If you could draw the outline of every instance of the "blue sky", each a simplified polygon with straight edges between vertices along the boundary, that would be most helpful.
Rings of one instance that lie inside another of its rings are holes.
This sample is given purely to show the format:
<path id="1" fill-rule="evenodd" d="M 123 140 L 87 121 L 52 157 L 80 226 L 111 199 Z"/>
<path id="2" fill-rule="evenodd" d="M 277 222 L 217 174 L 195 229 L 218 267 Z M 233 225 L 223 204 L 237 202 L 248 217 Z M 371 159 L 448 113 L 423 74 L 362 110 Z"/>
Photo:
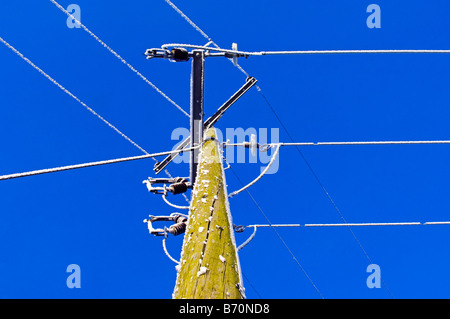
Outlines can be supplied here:
<path id="1" fill-rule="evenodd" d="M 153 161 L 145 160 L 0 182 L 0 298 L 170 298 L 176 280 L 175 264 L 164 255 L 160 239 L 150 236 L 142 220 L 150 214 L 168 214 L 176 211 L 147 191 L 141 180 L 153 175 Z M 240 61 L 244 69 L 259 80 L 258 84 L 295 141 L 449 140 L 449 55 L 411 55 L 279 56 L 253 57 Z M 229 49 L 234 41 L 243 50 L 413 49 L 450 49 L 449 1 L 265 1 L 221 1 L 192 0 L 174 2 L 218 44 Z M 84 31 L 66 27 L 66 16 L 49 1 L 5 1 L 0 2 L 0 36 L 149 152 L 167 151 L 176 143 L 169 138 L 175 128 L 189 126 L 188 119 Z M 380 266 L 384 286 L 370 290 L 366 285 L 368 260 L 348 228 L 278 229 L 280 234 L 325 298 L 399 298 L 450 298 L 448 226 L 351 228 L 371 260 Z M 448 145 L 418 145 L 414 146 L 340 146 L 300 148 L 347 222 L 450 221 Z M 142 154 L 3 45 L 0 44 L 0 149 L 0 174 L 6 174 Z M 172 42 L 203 44 L 207 41 L 163 1 L 59 1 L 63 8 L 74 2 L 81 7 L 81 21 L 177 103 L 189 111 L 190 63 L 172 63 L 162 60 L 146 60 L 141 54 L 148 48 Z M 343 221 L 295 148 L 282 148 L 278 173 L 266 176 L 249 190 L 272 223 L 337 223 Z M 320 297 L 272 230 L 260 229 L 252 242 L 239 253 L 248 298 L 316 298 Z M 261 95 L 253 88 L 221 118 L 217 128 L 280 128 L 280 141 L 290 141 Z M 224 58 L 206 60 L 205 111 L 207 117 L 244 83 L 245 77 Z M 267 223 L 246 193 L 229 200 L 235 224 Z M 240 179 L 247 183 L 259 174 L 261 164 L 232 164 Z M 81 269 L 81 289 L 70 289 L 66 285 L 66 266 L 77 263 Z M 373 2 L 381 7 L 381 29 L 368 29 L 366 7 Z M 182 238 L 169 238 L 168 248 L 174 257 L 179 256 Z M 188 164 L 171 164 L 168 168 L 173 175 L 187 176 Z M 232 173 L 226 172 L 230 192 L 241 186 Z M 251 233 L 235 234 L 239 245 Z M 182 197 L 172 200 L 183 205 Z"/>

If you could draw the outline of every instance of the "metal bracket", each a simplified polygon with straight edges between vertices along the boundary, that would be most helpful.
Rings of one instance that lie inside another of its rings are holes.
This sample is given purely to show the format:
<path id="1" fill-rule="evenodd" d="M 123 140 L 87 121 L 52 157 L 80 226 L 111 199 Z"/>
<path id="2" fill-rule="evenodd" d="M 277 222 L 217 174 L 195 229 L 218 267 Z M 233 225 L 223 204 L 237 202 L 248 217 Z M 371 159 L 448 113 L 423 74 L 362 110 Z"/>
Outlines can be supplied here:
<path id="1" fill-rule="evenodd" d="M 168 59 L 173 62 L 185 62 L 189 60 L 192 55 L 192 53 L 188 52 L 186 49 L 182 48 L 174 48 L 171 50 L 169 50 L 161 48 L 153 48 L 151 49 L 147 49 L 144 54 L 147 58 L 148 59 L 157 58 L 161 58 Z"/>
<path id="2" fill-rule="evenodd" d="M 234 103 L 244 94 L 252 87 L 257 83 L 257 79 L 253 77 L 249 77 L 244 85 L 235 93 L 210 117 L 204 122 L 204 128 L 205 130 L 213 126 Z M 156 163 L 154 169 L 155 173 L 158 174 L 179 154 L 177 153 L 173 153 L 160 162 Z M 176 150 L 178 151 L 182 150 L 190 145 L 190 136 L 180 143 Z"/>

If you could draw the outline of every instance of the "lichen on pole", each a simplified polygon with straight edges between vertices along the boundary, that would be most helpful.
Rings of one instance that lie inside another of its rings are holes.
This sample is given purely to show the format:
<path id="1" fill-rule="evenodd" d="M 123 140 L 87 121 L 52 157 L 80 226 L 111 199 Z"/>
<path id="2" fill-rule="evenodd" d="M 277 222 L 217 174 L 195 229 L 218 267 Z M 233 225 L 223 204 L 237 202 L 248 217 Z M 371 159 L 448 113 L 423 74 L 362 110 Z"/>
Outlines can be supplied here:
<path id="1" fill-rule="evenodd" d="M 204 135 L 205 140 L 200 154 L 197 177 L 192 196 L 189 218 L 182 249 L 180 263 L 177 267 L 178 274 L 172 298 L 179 299 L 238 299 L 245 298 L 239 261 L 234 238 L 233 225 L 229 209 L 227 189 L 223 167 L 221 150 L 217 141 L 216 133 L 214 128 L 209 128 Z"/>

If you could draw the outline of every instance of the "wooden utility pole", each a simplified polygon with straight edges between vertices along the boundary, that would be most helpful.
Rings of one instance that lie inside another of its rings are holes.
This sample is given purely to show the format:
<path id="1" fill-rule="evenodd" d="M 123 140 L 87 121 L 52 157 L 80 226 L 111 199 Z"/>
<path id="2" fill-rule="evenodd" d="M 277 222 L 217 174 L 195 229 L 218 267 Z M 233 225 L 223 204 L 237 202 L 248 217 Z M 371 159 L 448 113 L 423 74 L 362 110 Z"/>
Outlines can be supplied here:
<path id="1" fill-rule="evenodd" d="M 221 153 L 214 128 L 210 128 L 205 133 L 204 137 L 205 141 L 201 150 L 197 173 L 196 181 L 192 196 L 189 218 L 187 226 L 179 265 L 177 267 L 178 273 L 173 298 L 178 299 L 239 299 L 244 297 L 241 272 L 234 238 L 233 225 L 229 209 L 227 189 L 224 173 Z"/>
<path id="2" fill-rule="evenodd" d="M 249 77 L 244 85 L 209 118 L 204 122 L 204 64 L 206 56 L 222 56 L 236 60 L 241 54 L 214 53 L 197 50 L 190 52 L 183 48 L 175 47 L 171 50 L 163 49 L 149 49 L 145 52 L 147 59 L 154 58 L 166 58 L 176 62 L 186 62 L 192 57 L 190 125 L 190 137 L 184 140 L 176 149 L 181 150 L 185 149 L 189 144 L 193 147 L 201 145 L 201 151 L 195 149 L 191 152 L 190 163 L 190 186 L 193 187 L 189 217 L 186 228 L 180 262 L 177 268 L 178 274 L 172 298 L 182 299 L 236 299 L 245 298 L 239 261 L 234 238 L 233 225 L 229 208 L 227 188 L 222 161 L 222 154 L 213 125 L 218 121 L 229 107 L 234 103 L 258 81 L 254 77 Z M 172 154 L 156 164 L 154 170 L 158 174 L 175 158 L 176 154 Z M 165 183 L 166 179 L 150 179 L 149 183 Z M 151 188 L 156 194 L 161 188 Z M 160 236 L 160 229 L 152 231 Z"/>

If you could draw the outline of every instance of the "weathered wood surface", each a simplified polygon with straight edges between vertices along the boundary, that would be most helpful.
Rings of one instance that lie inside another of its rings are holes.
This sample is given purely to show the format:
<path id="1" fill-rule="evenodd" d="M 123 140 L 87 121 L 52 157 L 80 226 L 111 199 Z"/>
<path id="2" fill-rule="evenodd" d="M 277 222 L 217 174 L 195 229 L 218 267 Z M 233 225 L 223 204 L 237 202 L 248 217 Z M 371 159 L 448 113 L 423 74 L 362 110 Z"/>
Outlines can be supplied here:
<path id="1" fill-rule="evenodd" d="M 190 212 L 190 216 L 185 234 L 176 283 L 172 298 L 179 299 L 183 298 L 192 299 L 236 299 L 243 298 L 242 280 L 238 256 L 235 244 L 231 218 L 229 210 L 227 193 L 222 161 L 221 151 L 216 140 L 207 140 L 202 147 L 198 169 L 197 180 L 193 191 Z M 211 128 L 205 134 L 205 140 L 209 137 L 216 138 L 215 129 Z"/>

